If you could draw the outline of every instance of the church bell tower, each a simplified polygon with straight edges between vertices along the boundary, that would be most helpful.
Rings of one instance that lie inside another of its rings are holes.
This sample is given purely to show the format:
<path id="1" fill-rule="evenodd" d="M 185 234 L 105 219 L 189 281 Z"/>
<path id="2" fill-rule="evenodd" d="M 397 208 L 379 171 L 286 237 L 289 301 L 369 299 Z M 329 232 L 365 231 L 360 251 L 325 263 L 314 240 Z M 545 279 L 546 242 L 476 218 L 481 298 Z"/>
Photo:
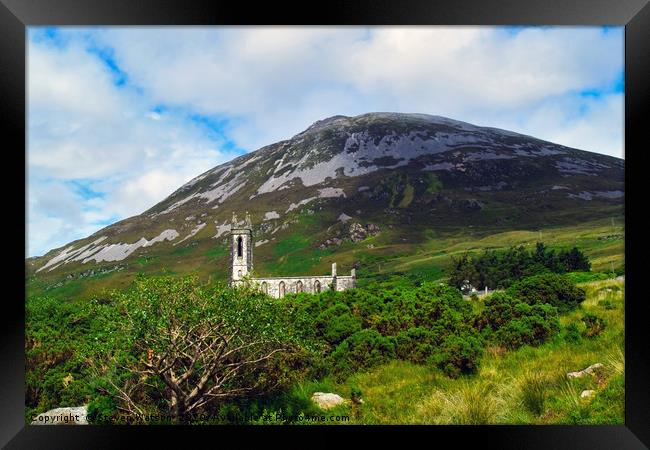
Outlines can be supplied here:
<path id="1" fill-rule="evenodd" d="M 252 231 L 252 225 L 250 217 L 247 211 L 243 225 L 237 219 L 236 214 L 233 212 L 231 227 L 231 259 L 232 263 L 231 284 L 235 284 L 250 273 L 253 267 L 252 262 L 252 248 L 253 244 Z"/>

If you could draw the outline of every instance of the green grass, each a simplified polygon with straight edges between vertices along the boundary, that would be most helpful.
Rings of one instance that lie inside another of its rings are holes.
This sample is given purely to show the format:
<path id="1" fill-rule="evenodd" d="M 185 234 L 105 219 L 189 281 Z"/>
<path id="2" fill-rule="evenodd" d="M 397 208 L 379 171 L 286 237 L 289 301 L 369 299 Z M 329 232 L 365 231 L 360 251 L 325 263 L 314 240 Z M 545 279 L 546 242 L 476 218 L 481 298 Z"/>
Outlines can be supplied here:
<path id="1" fill-rule="evenodd" d="M 211 259 L 225 257 L 229 255 L 229 250 L 227 247 L 223 246 L 214 246 L 204 253 L 205 256 Z"/>
<path id="2" fill-rule="evenodd" d="M 309 243 L 309 239 L 301 234 L 294 234 L 278 242 L 273 248 L 273 252 L 277 257 L 281 258 L 285 257 L 290 254 L 301 250 L 305 248 Z"/>
<path id="3" fill-rule="evenodd" d="M 171 255 L 176 256 L 186 256 L 194 252 L 196 248 L 196 246 L 190 245 L 189 245 L 181 247 L 181 246 L 176 247 L 171 253 Z"/>
<path id="4" fill-rule="evenodd" d="M 399 208 L 406 208 L 410 205 L 413 200 L 414 196 L 414 188 L 412 185 L 408 184 L 405 188 L 403 193 L 403 197 L 398 205 Z"/>
<path id="5" fill-rule="evenodd" d="M 430 194 L 434 194 L 441 190 L 442 188 L 442 183 L 435 174 L 429 172 L 428 177 L 428 183 L 426 191 L 426 193 Z"/>

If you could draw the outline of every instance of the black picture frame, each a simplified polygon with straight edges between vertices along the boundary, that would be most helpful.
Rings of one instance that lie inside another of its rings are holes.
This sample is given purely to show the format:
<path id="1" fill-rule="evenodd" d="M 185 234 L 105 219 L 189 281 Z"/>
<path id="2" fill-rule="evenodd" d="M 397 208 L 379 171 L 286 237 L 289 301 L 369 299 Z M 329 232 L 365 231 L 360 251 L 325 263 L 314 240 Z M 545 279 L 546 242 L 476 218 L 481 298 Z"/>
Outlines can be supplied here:
<path id="1" fill-rule="evenodd" d="M 7 264 L 3 285 L 12 285 L 14 295 L 5 295 L 2 315 L 5 323 L 1 332 L 2 364 L 0 372 L 0 443 L 10 448 L 112 448 L 144 439 L 151 448 L 156 442 L 169 444 L 176 438 L 210 439 L 216 446 L 235 438 L 239 448 L 248 448 L 251 439 L 265 438 L 265 445 L 278 438 L 289 448 L 318 445 L 336 445 L 349 440 L 351 431 L 366 444 L 371 440 L 381 440 L 391 435 L 403 439 L 404 433 L 418 432 L 420 445 L 437 446 L 450 441 L 454 446 L 478 440 L 476 445 L 501 448 L 634 449 L 650 446 L 649 329 L 643 307 L 642 274 L 641 218 L 642 210 L 629 207 L 636 197 L 644 198 L 640 178 L 647 122 L 650 112 L 650 0 L 446 0 L 442 1 L 338 0 L 309 4 L 268 2 L 257 4 L 216 0 L 110 0 L 0 0 L 0 104 L 5 170 L 2 190 L 12 202 L 10 215 L 14 217 L 25 210 L 25 198 L 17 194 L 16 184 L 26 180 L 26 172 L 18 169 L 20 163 L 25 167 L 26 134 L 25 129 L 26 110 L 25 61 L 26 27 L 40 25 L 395 25 L 625 25 L 625 90 L 626 224 L 625 257 L 628 261 L 626 277 L 626 383 L 625 426 L 529 426 L 329 427 L 321 440 L 313 436 L 324 432 L 322 427 L 280 427 L 281 431 L 290 430 L 293 435 L 289 439 L 275 427 L 65 427 L 34 427 L 24 425 L 24 273 L 25 248 L 17 238 L 5 243 L 5 249 L 11 244 L 12 258 L 4 257 Z M 4 236 L 15 236 L 18 226 L 11 227 Z"/>

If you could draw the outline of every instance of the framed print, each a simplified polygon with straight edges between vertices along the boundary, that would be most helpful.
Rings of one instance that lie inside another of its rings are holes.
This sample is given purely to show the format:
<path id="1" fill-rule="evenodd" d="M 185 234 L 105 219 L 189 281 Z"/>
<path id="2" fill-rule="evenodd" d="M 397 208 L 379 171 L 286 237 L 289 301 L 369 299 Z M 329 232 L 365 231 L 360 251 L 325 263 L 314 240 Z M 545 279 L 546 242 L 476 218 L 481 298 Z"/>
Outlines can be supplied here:
<path id="1" fill-rule="evenodd" d="M 8 448 L 114 446 L 138 436 L 150 440 L 186 439 L 187 432 L 238 439 L 242 445 L 280 430 L 299 435 L 280 442 L 314 442 L 313 433 L 340 438 L 352 431 L 361 439 L 398 433 L 424 433 L 424 439 L 480 439 L 498 448 L 645 448 L 649 444 L 647 318 L 642 312 L 641 209 L 628 206 L 639 193 L 648 92 L 650 8 L 644 0 L 617 2 L 334 2 L 316 13 L 280 5 L 242 6 L 226 2 L 153 3 L 2 0 L 1 74 L 7 168 L 24 165 L 17 178 L 6 177 L 7 222 L 24 212 L 26 240 L 5 239 L 14 254 L 6 279 L 19 293 L 5 300 L 2 441 Z M 24 173 L 25 197 L 14 193 Z"/>

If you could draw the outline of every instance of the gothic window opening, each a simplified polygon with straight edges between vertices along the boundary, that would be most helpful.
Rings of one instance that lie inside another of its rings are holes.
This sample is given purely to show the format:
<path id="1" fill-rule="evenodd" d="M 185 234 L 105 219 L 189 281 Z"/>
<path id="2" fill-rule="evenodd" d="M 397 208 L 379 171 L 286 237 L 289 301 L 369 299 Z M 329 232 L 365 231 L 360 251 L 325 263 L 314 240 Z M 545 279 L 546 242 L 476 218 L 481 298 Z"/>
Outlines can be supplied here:
<path id="1" fill-rule="evenodd" d="M 317 279 L 314 284 L 314 292 L 316 293 L 320 293 L 321 291 L 321 285 L 319 281 Z"/>
<path id="2" fill-rule="evenodd" d="M 300 293 L 303 292 L 303 285 L 302 281 L 298 281 L 296 284 L 296 293 Z"/>
<path id="3" fill-rule="evenodd" d="M 265 282 L 263 282 L 262 285 L 262 291 L 264 294 L 268 294 L 268 284 Z"/>
<path id="4" fill-rule="evenodd" d="M 285 284 L 282 280 L 279 284 L 279 296 L 280 298 L 284 297 L 285 293 Z"/>
<path id="5" fill-rule="evenodd" d="M 241 235 L 237 240 L 237 256 L 241 258 L 243 255 L 243 241 Z"/>
<path id="6" fill-rule="evenodd" d="M 242 272 L 240 269 L 238 272 L 238 278 L 241 278 L 242 276 Z"/>

